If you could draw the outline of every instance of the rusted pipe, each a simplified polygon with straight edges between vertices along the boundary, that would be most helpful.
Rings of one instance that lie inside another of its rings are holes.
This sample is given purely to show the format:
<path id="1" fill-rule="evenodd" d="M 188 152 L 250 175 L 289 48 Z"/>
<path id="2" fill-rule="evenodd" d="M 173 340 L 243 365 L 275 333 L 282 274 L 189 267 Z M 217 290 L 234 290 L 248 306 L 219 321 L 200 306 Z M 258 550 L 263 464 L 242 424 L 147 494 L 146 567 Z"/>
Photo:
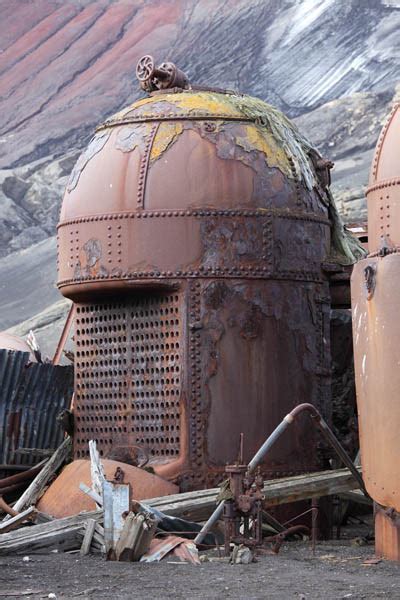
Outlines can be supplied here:
<path id="1" fill-rule="evenodd" d="M 4 478 L 0 480 L 0 491 L 4 488 L 18 483 L 27 481 L 34 478 L 41 470 L 44 467 L 43 460 L 40 464 L 26 471 L 10 476 Z"/>
<path id="2" fill-rule="evenodd" d="M 294 408 L 290 413 L 285 416 L 281 422 L 270 435 L 251 460 L 247 468 L 251 472 L 255 470 L 265 457 L 267 453 L 281 435 L 294 421 L 298 415 L 306 411 L 310 413 L 315 423 L 341 459 L 351 472 L 359 484 L 360 488 L 366 496 L 368 496 L 361 476 L 346 452 L 316 408 L 311 403 L 302 403 Z M 195 544 L 200 544 L 211 527 L 218 521 L 222 514 L 225 501 L 223 500 L 219 504 L 194 540 Z"/>
<path id="3" fill-rule="evenodd" d="M 290 417 L 292 413 L 287 414 L 282 421 L 271 434 L 260 448 L 248 465 L 248 471 L 254 471 L 263 459 L 267 453 L 276 441 L 292 422 L 293 418 Z"/>
<path id="4" fill-rule="evenodd" d="M 317 532 L 318 527 L 317 526 L 317 520 L 319 508 L 319 499 L 317 498 L 313 498 L 312 501 L 312 551 L 313 555 L 315 555 Z"/>
<path id="5" fill-rule="evenodd" d="M 369 497 L 364 485 L 362 477 L 349 456 L 317 409 L 311 403 L 303 403 L 294 408 L 287 417 L 292 417 L 293 421 L 301 412 L 309 412 L 313 421 L 318 427 L 325 438 L 335 451 L 341 460 L 349 469 L 359 484 L 360 488 L 367 497 Z"/>
<path id="6" fill-rule="evenodd" d="M 26 485 L 26 482 L 20 482 L 6 487 L 0 488 L 0 494 L 4 495 L 12 492 L 18 490 Z"/>
<path id="7" fill-rule="evenodd" d="M 1 495 L 0 496 L 0 510 L 1 510 L 11 516 L 15 516 L 19 513 L 18 512 L 8 505 Z"/>
<path id="8" fill-rule="evenodd" d="M 12 464 L 0 464 L 0 471 L 26 471 L 30 469 L 30 465 Z"/>
<path id="9" fill-rule="evenodd" d="M 62 355 L 64 349 L 75 317 L 76 307 L 75 303 L 73 303 L 70 308 L 59 340 L 57 346 L 52 362 L 53 365 L 58 365 L 61 359 Z"/>

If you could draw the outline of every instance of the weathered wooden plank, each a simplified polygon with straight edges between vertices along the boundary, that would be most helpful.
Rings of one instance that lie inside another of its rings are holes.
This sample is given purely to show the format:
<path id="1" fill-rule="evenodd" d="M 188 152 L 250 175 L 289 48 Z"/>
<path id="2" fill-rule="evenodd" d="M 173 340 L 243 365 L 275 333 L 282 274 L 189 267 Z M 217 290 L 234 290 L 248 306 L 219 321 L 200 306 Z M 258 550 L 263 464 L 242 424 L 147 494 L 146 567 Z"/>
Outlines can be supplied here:
<path id="1" fill-rule="evenodd" d="M 129 512 L 131 499 L 131 486 L 128 484 L 117 484 L 104 480 L 102 481 L 102 493 L 104 516 L 104 536 L 106 549 L 107 553 L 115 548 L 116 543 L 119 538 L 124 525 L 124 520 L 122 515 Z"/>
<path id="2" fill-rule="evenodd" d="M 301 500 L 336 494 L 358 488 L 358 483 L 348 469 L 330 470 L 331 471 L 323 471 L 285 478 L 266 481 L 263 490 L 266 497 L 266 506 L 269 507 Z M 195 521 L 202 521 L 208 518 L 216 506 L 216 498 L 220 488 L 211 489 L 144 500 L 143 503 L 154 507 L 168 515 L 184 518 Z"/>
<path id="3" fill-rule="evenodd" d="M 132 561 L 135 545 L 136 544 L 143 525 L 145 521 L 145 517 L 140 514 L 129 513 L 125 518 L 123 527 L 120 535 L 115 545 L 115 555 L 117 560 Z"/>
<path id="4" fill-rule="evenodd" d="M 0 555 L 25 553 L 27 551 L 32 552 L 45 549 L 56 548 L 64 550 L 80 549 L 82 541 L 82 536 L 78 534 L 83 531 L 85 522 L 90 518 L 98 522 L 103 520 L 103 511 L 97 510 L 55 520 L 35 526 L 22 528 L 18 530 L 0 535 Z"/>
<path id="5" fill-rule="evenodd" d="M 93 552 L 99 552 L 105 555 L 104 534 L 104 528 L 96 521 L 94 531 L 92 539 L 91 550 Z M 83 529 L 78 532 L 78 535 L 83 539 L 85 534 L 85 530 Z"/>
<path id="6" fill-rule="evenodd" d="M 91 518 L 86 521 L 85 526 L 85 531 L 84 536 L 80 550 L 80 555 L 83 556 L 89 554 L 92 541 L 95 531 L 96 524 L 96 520 Z"/>
<path id="7" fill-rule="evenodd" d="M 36 509 L 33 507 L 29 507 L 29 508 L 16 515 L 11 517 L 8 521 L 4 523 L 0 523 L 0 534 L 3 534 L 16 528 L 20 525 L 25 521 L 30 520 L 34 520 L 37 513 Z"/>
<path id="8" fill-rule="evenodd" d="M 21 512 L 30 506 L 35 504 L 43 492 L 45 487 L 50 479 L 69 456 L 71 451 L 72 445 L 71 438 L 67 437 L 55 452 L 19 499 L 18 500 L 13 507 L 16 511 Z M 10 515 L 6 515 L 2 521 L 7 521 L 11 518 Z"/>
<path id="9" fill-rule="evenodd" d="M 85 484 L 81 482 L 79 485 L 79 489 L 84 493 L 94 500 L 99 507 L 102 507 L 103 503 L 102 497 L 100 495 Z"/>
<path id="10" fill-rule="evenodd" d="M 103 484 L 105 480 L 104 470 L 103 466 L 101 462 L 100 455 L 97 449 L 96 441 L 90 439 L 89 444 L 89 449 L 91 464 L 91 472 L 92 488 L 94 492 L 101 496 L 103 488 Z"/>

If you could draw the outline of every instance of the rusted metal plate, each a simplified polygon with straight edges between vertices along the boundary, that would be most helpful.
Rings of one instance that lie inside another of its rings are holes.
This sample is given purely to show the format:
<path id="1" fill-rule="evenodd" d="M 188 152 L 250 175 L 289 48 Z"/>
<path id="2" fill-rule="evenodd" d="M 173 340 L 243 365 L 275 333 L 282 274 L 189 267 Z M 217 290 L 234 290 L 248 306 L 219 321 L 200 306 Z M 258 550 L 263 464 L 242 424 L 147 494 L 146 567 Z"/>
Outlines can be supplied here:
<path id="1" fill-rule="evenodd" d="M 381 133 L 376 147 L 367 194 L 368 208 L 368 244 L 370 253 L 376 252 L 383 246 L 400 245 L 400 177 L 399 154 L 400 124 L 400 104 L 395 104 Z"/>
<path id="2" fill-rule="evenodd" d="M 210 485 L 222 478 L 225 463 L 235 458 L 240 432 L 244 432 L 246 459 L 250 459 L 282 417 L 302 400 L 311 400 L 329 416 L 329 301 L 319 297 L 320 285 L 309 283 L 292 287 L 291 282 L 218 281 L 203 280 L 173 293 L 138 293 L 129 300 L 123 297 L 117 302 L 101 302 L 77 305 L 76 336 L 75 458 L 86 457 L 88 440 L 95 438 L 103 457 L 130 447 L 149 459 L 152 467 L 161 475 L 181 481 L 183 486 Z M 302 425 L 296 426 L 290 436 L 279 444 L 264 466 L 264 474 L 281 476 L 317 469 L 322 459 L 316 452 L 317 437 Z"/>
<path id="3" fill-rule="evenodd" d="M 236 460 L 240 433 L 244 433 L 246 459 L 250 457 L 289 410 L 300 402 L 314 402 L 329 421 L 330 411 L 329 277 L 322 267 L 329 257 L 331 241 L 330 200 L 326 190 L 327 166 L 322 179 L 308 145 L 281 114 L 255 99 L 207 92 L 186 91 L 180 94 L 165 94 L 141 100 L 109 120 L 96 135 L 110 134 L 94 143 L 78 165 L 79 181 L 75 172 L 64 199 L 58 232 L 60 253 L 58 286 L 62 293 L 78 303 L 75 339 L 76 345 L 75 458 L 86 456 L 88 439 L 95 438 L 105 458 L 118 447 L 147 454 L 156 472 L 190 490 L 215 484 L 223 477 L 224 465 Z M 263 466 L 266 475 L 282 476 L 322 467 L 327 459 L 319 442 L 302 420 Z"/>
<path id="4" fill-rule="evenodd" d="M 205 479 L 210 486 L 223 479 L 224 465 L 235 459 L 239 450 L 240 433 L 244 433 L 244 462 L 248 462 L 286 413 L 302 400 L 308 399 L 329 414 L 329 407 L 324 402 L 324 394 L 329 392 L 329 305 L 324 305 L 318 295 L 318 287 L 308 283 L 294 286 L 289 282 L 240 280 L 223 280 L 219 281 L 204 281 L 191 287 L 191 303 L 198 313 L 198 327 L 190 335 L 189 355 L 193 357 L 191 373 L 193 379 L 191 415 L 191 451 L 196 470 L 193 474 L 194 479 Z M 321 458 L 316 451 L 317 437 L 303 421 L 278 443 L 261 466 L 265 476 L 281 476 L 315 470 L 319 467 Z"/>
<path id="5" fill-rule="evenodd" d="M 352 278 L 353 337 L 354 341 L 356 381 L 360 439 L 364 481 L 368 491 L 375 501 L 384 506 L 391 506 L 400 512 L 400 473 L 398 457 L 400 453 L 399 425 L 400 421 L 400 405 L 398 400 L 400 352 L 400 321 L 398 317 L 400 269 L 400 254 L 391 254 L 383 258 L 369 258 L 359 262 L 354 268 Z"/>
<path id="6" fill-rule="evenodd" d="M 74 461 L 65 467 L 61 473 L 40 499 L 38 505 L 39 510 L 58 518 L 72 515 L 82 511 L 90 511 L 96 508 L 94 501 L 79 489 L 79 484 L 83 483 L 91 487 L 90 461 L 81 459 Z M 123 482 L 132 484 L 132 498 L 136 500 L 169 495 L 178 493 L 179 489 L 176 485 L 144 470 L 128 464 L 112 460 L 102 459 L 102 463 L 106 479 L 113 480 L 118 468 L 123 470 Z"/>
<path id="7" fill-rule="evenodd" d="M 182 320 L 182 297 L 179 293 L 161 294 L 137 294 L 129 300 L 123 298 L 116 302 L 78 305 L 76 315 L 76 358 L 75 362 L 76 376 L 74 452 L 76 458 L 88 457 L 88 441 L 96 438 L 100 454 L 107 457 L 119 447 L 124 448 L 134 447 L 152 463 L 156 459 L 160 461 L 179 459 L 181 451 L 181 398 L 183 394 L 183 362 L 184 344 Z"/>
<path id="8" fill-rule="evenodd" d="M 355 266 L 352 278 L 353 336 L 354 341 L 357 400 L 359 415 L 360 441 L 364 480 L 369 493 L 380 505 L 400 511 L 400 474 L 398 457 L 400 452 L 399 426 L 400 422 L 400 406 L 398 401 L 400 353 L 400 326 L 398 317 L 400 269 L 400 164 L 399 160 L 400 120 L 400 105 L 396 104 L 393 109 L 382 131 L 376 148 L 367 195 L 368 201 L 368 239 L 370 256 Z M 386 517 L 377 511 L 377 526 L 383 546 L 391 547 L 392 532 L 398 528 L 388 524 Z"/>
<path id="9" fill-rule="evenodd" d="M 126 288 L 126 281 L 154 278 L 161 279 L 212 273 L 215 268 L 222 274 L 230 275 L 253 269 L 253 274 L 258 275 L 269 269 L 272 249 L 276 245 L 277 270 L 289 273 L 307 270 L 318 277 L 319 265 L 328 253 L 330 244 L 328 210 L 315 190 L 305 190 L 298 180 L 294 164 L 278 145 L 272 134 L 256 125 L 220 122 L 207 128 L 189 121 L 157 124 L 133 124 L 130 136 L 126 133 L 126 127 L 115 127 L 103 148 L 86 162 L 77 187 L 66 194 L 59 227 L 59 242 L 62 255 L 59 267 L 59 287 L 64 295 L 73 296 L 96 292 L 107 287 L 113 290 Z M 121 150 L 120 137 L 133 142 Z M 179 166 L 171 177 L 170 164 Z"/>
<path id="10" fill-rule="evenodd" d="M 62 441 L 64 433 L 56 418 L 61 411 L 69 406 L 73 390 L 73 366 L 55 366 L 48 364 L 30 363 L 29 353 L 14 351 L 0 350 L 0 463 L 14 464 L 20 463 L 29 465 L 39 461 L 37 456 L 19 455 L 14 452 L 19 448 L 35 448 L 39 449 L 56 448 Z"/>

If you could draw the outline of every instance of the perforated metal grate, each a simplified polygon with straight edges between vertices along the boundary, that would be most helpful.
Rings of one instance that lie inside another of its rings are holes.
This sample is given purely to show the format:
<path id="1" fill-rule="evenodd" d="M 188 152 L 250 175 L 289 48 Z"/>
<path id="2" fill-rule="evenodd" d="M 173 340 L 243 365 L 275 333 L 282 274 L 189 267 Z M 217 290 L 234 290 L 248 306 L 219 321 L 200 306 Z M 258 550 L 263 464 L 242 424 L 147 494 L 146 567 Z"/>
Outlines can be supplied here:
<path id="1" fill-rule="evenodd" d="M 75 458 L 88 457 L 88 440 L 96 439 L 101 455 L 107 456 L 117 446 L 139 445 L 151 457 L 171 457 L 179 454 L 180 430 L 181 359 L 182 354 L 180 303 L 178 294 L 163 295 L 147 294 L 116 303 L 81 304 L 77 306 L 75 337 L 76 348 L 75 365 Z"/>

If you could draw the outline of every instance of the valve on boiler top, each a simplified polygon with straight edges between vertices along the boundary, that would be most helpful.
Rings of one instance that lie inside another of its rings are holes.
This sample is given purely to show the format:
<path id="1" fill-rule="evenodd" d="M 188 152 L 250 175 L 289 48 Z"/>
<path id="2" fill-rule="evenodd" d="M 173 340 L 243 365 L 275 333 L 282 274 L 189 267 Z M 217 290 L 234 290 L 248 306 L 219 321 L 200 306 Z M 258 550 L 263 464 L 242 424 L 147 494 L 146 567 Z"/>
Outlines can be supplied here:
<path id="1" fill-rule="evenodd" d="M 139 59 L 136 69 L 136 75 L 142 89 L 149 93 L 153 91 L 175 88 L 188 89 L 190 86 L 189 81 L 185 73 L 176 67 L 175 63 L 169 62 L 164 62 L 156 68 L 152 55 L 146 55 Z"/>

